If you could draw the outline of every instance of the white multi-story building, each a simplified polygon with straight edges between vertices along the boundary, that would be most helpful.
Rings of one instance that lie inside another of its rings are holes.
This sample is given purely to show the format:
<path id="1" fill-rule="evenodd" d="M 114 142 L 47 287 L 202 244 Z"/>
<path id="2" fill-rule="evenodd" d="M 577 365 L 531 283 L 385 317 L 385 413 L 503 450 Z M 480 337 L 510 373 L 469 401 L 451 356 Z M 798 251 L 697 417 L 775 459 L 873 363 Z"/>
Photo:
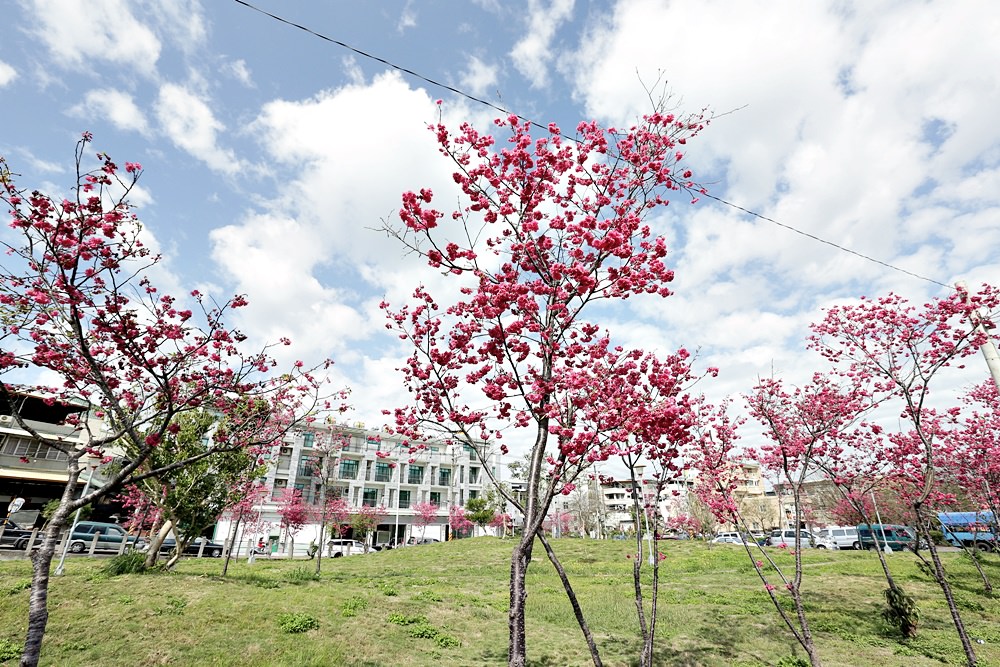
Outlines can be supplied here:
<path id="1" fill-rule="evenodd" d="M 361 422 L 354 425 L 314 423 L 290 432 L 272 455 L 264 455 L 271 462 L 265 480 L 270 495 L 261 506 L 264 521 L 272 524 L 263 539 L 278 540 L 284 553 L 289 547 L 289 542 L 280 530 L 279 501 L 288 489 L 298 489 L 306 505 L 319 506 L 326 471 L 326 495 L 343 497 L 353 510 L 366 506 L 383 508 L 385 514 L 374 537 L 376 544 L 393 541 L 400 543 L 413 536 L 444 540 L 449 538 L 448 513 L 451 506 L 464 506 L 468 500 L 486 493 L 491 484 L 483 466 L 497 474 L 498 456 L 484 449 L 485 463 L 469 445 L 457 442 L 427 444 L 416 452 L 399 436 L 368 429 Z M 434 522 L 423 529 L 416 528 L 414 505 L 422 502 L 437 505 L 440 510 Z M 305 526 L 294 538 L 296 552 L 300 552 L 319 536 L 318 521 Z M 228 539 L 230 530 L 229 522 L 224 520 L 217 526 L 216 539 Z M 253 536 L 244 535 L 240 539 L 244 546 Z"/>

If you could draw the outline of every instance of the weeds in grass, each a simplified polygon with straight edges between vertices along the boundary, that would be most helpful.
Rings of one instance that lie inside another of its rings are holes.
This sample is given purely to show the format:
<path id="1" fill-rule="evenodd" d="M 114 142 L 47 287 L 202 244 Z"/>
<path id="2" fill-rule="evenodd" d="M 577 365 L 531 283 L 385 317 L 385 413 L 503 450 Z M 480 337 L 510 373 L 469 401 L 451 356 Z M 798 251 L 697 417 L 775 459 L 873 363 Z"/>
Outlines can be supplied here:
<path id="1" fill-rule="evenodd" d="M 435 639 L 435 641 L 440 648 L 453 648 L 461 646 L 461 642 L 457 639 L 449 635 L 439 633 Z"/>
<path id="2" fill-rule="evenodd" d="M 22 646 L 8 639 L 0 639 L 0 662 L 16 659 L 22 654 Z"/>
<path id="3" fill-rule="evenodd" d="M 15 595 L 23 591 L 31 589 L 31 580 L 23 580 L 22 581 L 2 589 L 3 594 L 8 596 Z"/>
<path id="4" fill-rule="evenodd" d="M 135 602 L 135 598 L 130 595 L 119 595 L 116 601 L 120 604 L 125 605 L 130 605 Z"/>
<path id="5" fill-rule="evenodd" d="M 803 658 L 796 656 L 784 656 L 776 663 L 776 667 L 809 667 L 809 661 Z"/>
<path id="6" fill-rule="evenodd" d="M 397 625 L 403 626 L 417 624 L 426 624 L 428 621 L 427 617 L 423 615 L 412 615 L 412 616 L 399 613 L 393 613 L 387 618 L 387 622 Z"/>
<path id="7" fill-rule="evenodd" d="M 278 615 L 278 626 L 283 632 L 290 633 L 303 633 L 320 627 L 318 619 L 310 614 L 304 613 L 284 613 Z"/>
<path id="8" fill-rule="evenodd" d="M 286 574 L 285 579 L 289 582 L 295 584 L 304 583 L 312 581 L 318 581 L 321 577 L 315 571 L 305 567 L 298 567 Z"/>
<path id="9" fill-rule="evenodd" d="M 398 595 L 398 590 L 391 584 L 387 582 L 379 582 L 377 585 L 378 590 L 380 590 L 384 595 L 392 597 Z"/>
<path id="10" fill-rule="evenodd" d="M 344 602 L 341 612 L 343 617 L 352 617 L 357 616 L 358 612 L 367 608 L 368 604 L 367 600 L 360 596 L 354 596 Z"/>
<path id="11" fill-rule="evenodd" d="M 426 591 L 421 591 L 415 595 L 413 599 L 418 601 L 429 602 L 442 602 L 442 597 L 430 591 L 424 590 Z"/>
<path id="12" fill-rule="evenodd" d="M 154 615 L 182 615 L 187 605 L 187 601 L 182 598 L 175 596 L 168 596 L 165 601 L 166 606 L 155 608 L 153 611 Z"/>

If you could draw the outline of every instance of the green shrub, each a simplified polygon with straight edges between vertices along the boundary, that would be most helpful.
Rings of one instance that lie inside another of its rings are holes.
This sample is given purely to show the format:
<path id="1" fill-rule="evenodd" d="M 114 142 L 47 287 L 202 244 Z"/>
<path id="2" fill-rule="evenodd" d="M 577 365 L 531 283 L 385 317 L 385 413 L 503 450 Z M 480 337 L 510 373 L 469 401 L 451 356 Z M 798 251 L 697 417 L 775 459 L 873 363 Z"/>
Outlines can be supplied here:
<path id="1" fill-rule="evenodd" d="M 116 576 L 130 574 L 143 573 L 145 570 L 145 554 L 135 551 L 130 551 L 111 558 L 102 568 L 102 572 L 108 576 Z"/>
<path id="2" fill-rule="evenodd" d="M 387 596 L 398 596 L 398 590 L 391 584 L 387 582 L 380 582 L 377 586 L 382 593 Z"/>
<path id="3" fill-rule="evenodd" d="M 417 638 L 435 639 L 438 636 L 439 632 L 436 628 L 426 623 L 422 623 L 413 626 L 408 633 L 410 637 Z"/>
<path id="4" fill-rule="evenodd" d="M 7 639 L 0 639 L 0 662 L 16 659 L 21 656 L 22 650 L 21 645 Z"/>
<path id="5" fill-rule="evenodd" d="M 358 611 L 365 609 L 368 605 L 367 600 L 359 596 L 354 596 L 346 601 L 343 605 L 341 612 L 343 617 L 353 617 L 357 615 Z"/>
<path id="6" fill-rule="evenodd" d="M 166 606 L 156 608 L 152 611 L 156 615 L 182 615 L 187 605 L 187 601 L 185 599 L 175 596 L 168 596 L 165 601 Z"/>
<path id="7" fill-rule="evenodd" d="M 279 629 L 287 633 L 303 633 L 320 627 L 318 619 L 311 615 L 306 613 L 284 613 L 278 615 L 278 621 Z"/>
<path id="8" fill-rule="evenodd" d="M 457 639 L 449 635 L 443 634 L 438 634 L 435 640 L 438 646 L 442 648 L 452 648 L 461 646 L 461 642 Z"/>

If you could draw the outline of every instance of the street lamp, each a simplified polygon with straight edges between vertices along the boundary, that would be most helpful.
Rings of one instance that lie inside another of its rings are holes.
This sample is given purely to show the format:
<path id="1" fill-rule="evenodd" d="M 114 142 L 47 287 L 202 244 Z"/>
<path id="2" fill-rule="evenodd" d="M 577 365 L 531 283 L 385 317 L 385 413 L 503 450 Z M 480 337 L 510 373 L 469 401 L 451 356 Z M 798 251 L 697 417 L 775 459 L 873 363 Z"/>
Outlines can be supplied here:
<path id="1" fill-rule="evenodd" d="M 79 520 L 80 513 L 82 509 L 82 505 L 75 512 L 73 521 L 69 533 L 64 541 L 62 553 L 57 567 L 54 573 L 57 576 L 61 576 L 64 571 L 64 563 L 71 539 Z M 92 468 L 91 473 L 86 480 L 85 485 L 80 497 L 85 497 L 89 490 L 90 486 L 99 464 L 85 466 L 88 468 Z"/>

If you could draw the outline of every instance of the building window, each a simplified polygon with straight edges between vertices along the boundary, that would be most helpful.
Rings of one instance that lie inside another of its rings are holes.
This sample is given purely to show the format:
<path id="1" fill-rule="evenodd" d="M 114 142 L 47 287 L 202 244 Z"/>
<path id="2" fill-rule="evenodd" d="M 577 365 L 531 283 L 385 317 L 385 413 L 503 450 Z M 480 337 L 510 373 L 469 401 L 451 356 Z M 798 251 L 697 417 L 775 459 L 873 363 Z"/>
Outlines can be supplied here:
<path id="1" fill-rule="evenodd" d="M 358 474 L 359 466 L 359 462 L 352 460 L 342 460 L 340 466 L 339 477 L 343 479 L 356 479 Z"/>
<path id="2" fill-rule="evenodd" d="M 431 491 L 430 494 L 430 503 L 440 507 L 441 504 L 441 496 L 440 492 L 435 492 Z"/>
<path id="3" fill-rule="evenodd" d="M 476 490 L 470 490 L 469 493 L 469 499 L 473 499 L 478 497 L 478 491 Z"/>
<path id="4" fill-rule="evenodd" d="M 307 432 L 303 434 L 303 447 L 310 448 L 314 446 L 315 439 L 315 435 L 311 432 Z"/>
<path id="5" fill-rule="evenodd" d="M 374 481 L 379 482 L 387 482 L 391 481 L 392 470 L 389 463 L 381 462 L 377 462 L 375 468 L 375 476 Z"/>
<path id="6" fill-rule="evenodd" d="M 479 468 L 475 467 L 469 467 L 469 484 L 477 484 L 478 482 Z"/>
<path id="7" fill-rule="evenodd" d="M 363 493 L 362 506 L 375 507 L 378 505 L 378 489 L 372 488 L 365 488 Z"/>
<path id="8" fill-rule="evenodd" d="M 2 454 L 33 459 L 60 460 L 68 460 L 67 454 L 40 442 L 33 442 L 31 439 L 17 436 L 7 436 L 0 451 Z"/>
<path id="9" fill-rule="evenodd" d="M 400 490 L 399 495 L 399 508 L 410 508 L 410 491 L 406 490 Z"/>
<path id="10" fill-rule="evenodd" d="M 424 469 L 422 466 L 410 465 L 408 471 L 407 484 L 421 484 L 423 480 L 423 473 Z"/>
<path id="11" fill-rule="evenodd" d="M 438 486 L 450 486 L 451 478 L 451 469 L 440 469 L 438 477 Z"/>

